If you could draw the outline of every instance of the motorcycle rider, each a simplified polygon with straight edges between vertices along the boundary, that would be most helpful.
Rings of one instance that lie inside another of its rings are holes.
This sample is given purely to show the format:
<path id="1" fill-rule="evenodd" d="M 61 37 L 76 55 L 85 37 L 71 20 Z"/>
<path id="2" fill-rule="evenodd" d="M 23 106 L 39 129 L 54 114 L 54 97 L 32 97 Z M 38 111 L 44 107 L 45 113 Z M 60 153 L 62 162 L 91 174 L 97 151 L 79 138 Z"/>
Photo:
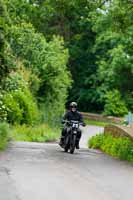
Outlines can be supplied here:
<path id="1" fill-rule="evenodd" d="M 66 133 L 70 131 L 69 121 L 73 120 L 76 121 L 80 121 L 78 122 L 82 123 L 83 126 L 85 126 L 85 124 L 83 120 L 83 117 L 80 112 L 77 111 L 77 103 L 75 102 L 71 102 L 70 105 L 70 109 L 64 116 L 62 120 L 62 124 L 63 123 L 67 120 L 68 121 L 62 131 L 60 142 L 60 144 L 59 142 L 60 146 L 63 146 L 64 142 L 64 138 L 66 134 Z M 77 139 L 76 144 L 76 148 L 79 149 L 79 142 L 81 138 L 81 136 L 82 134 L 80 129 L 78 129 Z"/>

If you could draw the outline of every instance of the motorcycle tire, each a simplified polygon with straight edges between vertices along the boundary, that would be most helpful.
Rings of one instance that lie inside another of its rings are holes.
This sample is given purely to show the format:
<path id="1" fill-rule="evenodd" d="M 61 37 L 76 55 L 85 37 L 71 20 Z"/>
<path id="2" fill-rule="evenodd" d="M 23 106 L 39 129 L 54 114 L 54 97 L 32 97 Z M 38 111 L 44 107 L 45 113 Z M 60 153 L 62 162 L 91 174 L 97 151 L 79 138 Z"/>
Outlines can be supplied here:
<path id="1" fill-rule="evenodd" d="M 70 145 L 70 153 L 73 154 L 76 146 L 76 135 L 73 135 L 73 138 Z"/>
<path id="2" fill-rule="evenodd" d="M 68 152 L 69 148 L 69 137 L 67 136 L 65 140 L 65 147 L 64 148 L 65 152 Z"/>

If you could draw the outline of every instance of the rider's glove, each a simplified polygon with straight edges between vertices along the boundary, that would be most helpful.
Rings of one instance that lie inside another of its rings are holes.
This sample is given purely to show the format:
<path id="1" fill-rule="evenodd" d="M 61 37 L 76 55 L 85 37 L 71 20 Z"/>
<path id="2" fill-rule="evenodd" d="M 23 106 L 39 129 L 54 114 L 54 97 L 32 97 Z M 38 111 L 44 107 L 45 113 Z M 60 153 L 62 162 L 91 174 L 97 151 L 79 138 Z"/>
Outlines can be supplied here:
<path id="1" fill-rule="evenodd" d="M 63 124 L 67 121 L 64 120 L 62 120 L 61 123 Z"/>
<path id="2" fill-rule="evenodd" d="M 71 124 L 70 120 L 69 122 L 68 120 L 66 124 L 68 125 L 66 126 L 68 126 L 72 125 Z"/>

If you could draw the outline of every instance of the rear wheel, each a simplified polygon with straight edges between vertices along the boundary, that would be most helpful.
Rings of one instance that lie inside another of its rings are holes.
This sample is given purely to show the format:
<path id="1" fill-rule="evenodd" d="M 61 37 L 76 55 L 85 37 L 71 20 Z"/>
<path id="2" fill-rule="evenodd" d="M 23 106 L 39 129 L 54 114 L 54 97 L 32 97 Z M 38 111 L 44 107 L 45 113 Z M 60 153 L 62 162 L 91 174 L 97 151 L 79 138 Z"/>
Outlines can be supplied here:
<path id="1" fill-rule="evenodd" d="M 70 153 L 73 154 L 75 149 L 76 143 L 76 135 L 73 135 L 73 136 L 70 146 Z"/>

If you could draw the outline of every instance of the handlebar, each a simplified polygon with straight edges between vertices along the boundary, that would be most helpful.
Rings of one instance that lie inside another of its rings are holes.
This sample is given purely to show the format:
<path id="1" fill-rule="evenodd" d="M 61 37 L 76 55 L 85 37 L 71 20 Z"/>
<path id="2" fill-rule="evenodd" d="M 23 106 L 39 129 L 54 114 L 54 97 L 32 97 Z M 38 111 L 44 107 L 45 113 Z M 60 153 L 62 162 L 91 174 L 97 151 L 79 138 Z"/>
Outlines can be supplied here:
<path id="1" fill-rule="evenodd" d="M 62 123 L 66 123 L 70 125 L 74 123 L 77 124 L 84 126 L 85 126 L 85 123 L 83 122 L 73 120 L 67 121 L 69 120 L 62 120 Z"/>

